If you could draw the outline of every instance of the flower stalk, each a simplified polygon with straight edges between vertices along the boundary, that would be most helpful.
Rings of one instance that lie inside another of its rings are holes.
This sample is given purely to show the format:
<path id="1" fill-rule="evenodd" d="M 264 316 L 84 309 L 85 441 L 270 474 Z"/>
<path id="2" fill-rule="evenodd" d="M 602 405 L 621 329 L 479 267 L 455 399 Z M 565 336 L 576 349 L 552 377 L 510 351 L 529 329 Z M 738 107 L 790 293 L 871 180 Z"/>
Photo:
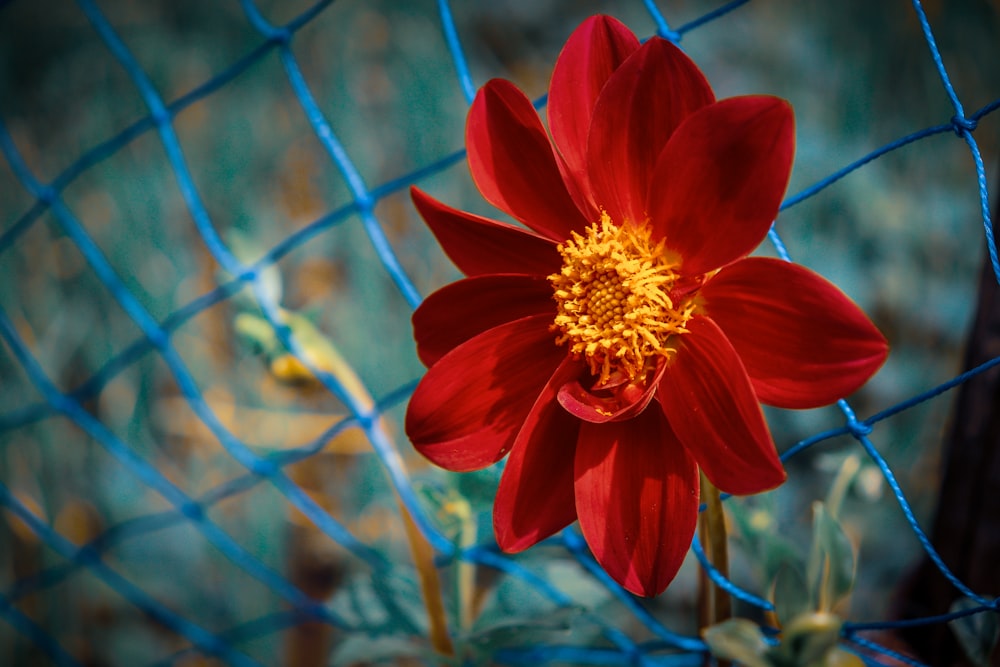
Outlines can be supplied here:
<path id="1" fill-rule="evenodd" d="M 727 579 L 729 573 L 727 531 L 720 491 L 701 472 L 701 498 L 706 506 L 699 517 L 699 537 L 707 559 Z M 710 580 L 706 571 L 702 569 L 699 580 L 699 624 L 702 629 L 724 622 L 732 616 L 731 598 L 729 594 Z"/>
<path id="2" fill-rule="evenodd" d="M 440 580 L 434 561 L 434 550 L 416 525 L 408 508 L 397 493 L 396 499 L 412 558 L 416 569 L 429 624 L 429 640 L 434 650 L 443 656 L 454 656 L 454 649 L 449 634 L 445 607 L 442 596 Z M 281 311 L 287 322 L 293 329 L 311 366 L 335 377 L 349 396 L 366 411 L 372 409 L 376 404 L 358 375 L 332 342 L 305 319 L 289 311 Z M 282 367 L 285 373 L 278 375 L 276 366 L 272 362 L 271 371 L 284 381 L 292 381 L 298 385 L 318 385 L 318 380 L 308 368 L 292 355 L 282 355 L 287 363 Z M 392 440 L 387 431 L 387 437 Z"/>
<path id="3" fill-rule="evenodd" d="M 435 651 L 444 656 L 454 656 L 454 649 L 449 634 L 445 608 L 442 597 L 440 579 L 434 563 L 434 551 L 415 523 L 406 505 L 397 494 L 396 499 L 404 525 L 407 540 L 417 573 L 429 624 L 429 640 Z M 367 409 L 374 407 L 374 401 L 353 369 L 328 340 L 329 348 L 321 360 L 326 362 L 321 367 L 329 372 L 340 381 L 345 390 L 357 401 Z"/>

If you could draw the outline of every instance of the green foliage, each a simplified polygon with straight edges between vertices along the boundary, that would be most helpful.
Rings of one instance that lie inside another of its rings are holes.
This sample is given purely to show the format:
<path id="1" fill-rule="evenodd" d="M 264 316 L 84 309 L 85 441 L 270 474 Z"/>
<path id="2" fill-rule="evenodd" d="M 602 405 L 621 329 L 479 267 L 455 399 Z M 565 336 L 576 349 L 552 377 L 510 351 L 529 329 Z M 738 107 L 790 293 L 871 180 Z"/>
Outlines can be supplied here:
<path id="1" fill-rule="evenodd" d="M 828 611 L 841 598 L 849 592 L 853 584 L 855 560 L 852 547 L 840 524 L 820 501 L 813 504 L 814 513 L 812 549 L 807 568 L 807 583 L 812 606 L 821 611 Z"/>
<path id="2" fill-rule="evenodd" d="M 550 643 L 565 637 L 570 633 L 574 622 L 584 611 L 578 607 L 564 607 L 531 616 L 499 622 L 474 631 L 459 639 L 458 644 L 469 659 L 473 659 L 473 664 L 487 664 L 492 656 L 497 650 L 508 647 Z"/>
<path id="3" fill-rule="evenodd" d="M 773 570 L 771 592 L 777 617 L 784 625 L 780 643 L 767 639 L 757 624 L 746 619 L 731 619 L 705 630 L 702 634 L 713 655 L 718 658 L 737 661 L 748 667 L 844 667 L 862 664 L 860 659 L 837 646 L 843 621 L 830 612 L 834 605 L 850 592 L 854 583 L 855 559 L 853 547 L 838 518 L 849 485 L 860 468 L 857 458 L 852 456 L 844 461 L 824 501 L 814 501 L 811 548 L 805 567 L 795 552 L 773 528 L 774 524 L 767 516 L 739 510 L 733 513 L 744 539 L 764 555 L 765 568 Z M 767 554 L 780 556 L 769 562 Z"/>
<path id="4" fill-rule="evenodd" d="M 791 563 L 786 563 L 778 572 L 773 581 L 772 588 L 772 599 L 775 606 L 775 612 L 779 619 L 792 619 L 810 611 L 809 596 L 803 593 L 808 590 L 806 580 L 799 567 Z"/>
<path id="5" fill-rule="evenodd" d="M 842 621 L 836 615 L 819 612 L 801 615 L 793 620 L 785 629 L 782 643 L 768 652 L 773 667 L 825 667 L 828 663 L 829 658 L 837 649 Z"/>
<path id="6" fill-rule="evenodd" d="M 445 660 L 434 652 L 423 640 L 415 640 L 412 636 L 402 635 L 377 636 L 356 633 L 348 636 L 336 648 L 331 658 L 331 664 L 335 667 L 362 664 L 370 665 L 385 664 L 399 664 L 401 660 L 408 658 L 419 660 L 427 664 L 448 664 Z"/>
<path id="7" fill-rule="evenodd" d="M 728 515 L 733 519 L 745 551 L 753 556 L 753 561 L 760 570 L 759 575 L 763 581 L 773 581 L 782 569 L 800 560 L 800 555 L 795 543 L 782 535 L 774 515 L 773 494 L 764 494 L 753 499 L 752 504 L 743 502 L 727 502 Z"/>
<path id="8" fill-rule="evenodd" d="M 858 657 L 839 648 L 838 643 L 842 622 L 837 616 L 826 613 L 807 613 L 798 617 L 784 630 L 783 642 L 776 644 L 768 641 L 757 624 L 746 619 L 731 619 L 704 630 L 703 635 L 713 656 L 720 659 L 737 661 L 745 667 L 858 667 L 863 664 Z"/>
<path id="9" fill-rule="evenodd" d="M 708 645 L 711 652 L 717 658 L 738 661 L 747 667 L 772 667 L 772 663 L 766 658 L 769 646 L 757 624 L 743 618 L 734 618 L 708 628 L 703 632 L 703 637 Z"/>

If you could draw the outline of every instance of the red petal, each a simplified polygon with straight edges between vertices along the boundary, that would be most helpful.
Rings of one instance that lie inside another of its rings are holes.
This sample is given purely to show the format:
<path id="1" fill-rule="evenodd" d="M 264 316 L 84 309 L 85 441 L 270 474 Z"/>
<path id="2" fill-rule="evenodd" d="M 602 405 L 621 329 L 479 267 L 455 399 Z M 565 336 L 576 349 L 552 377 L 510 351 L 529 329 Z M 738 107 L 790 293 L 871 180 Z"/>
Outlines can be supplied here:
<path id="1" fill-rule="evenodd" d="M 500 274 L 492 274 L 463 279 L 445 286 L 428 296 L 415 311 L 412 318 L 418 357 L 428 367 L 434 364 L 447 352 L 482 332 L 505 323 L 531 315 L 547 314 L 554 319 L 555 311 L 552 287 L 546 279 L 535 276 Z"/>
<path id="2" fill-rule="evenodd" d="M 501 459 L 509 450 L 525 418 L 548 379 L 565 356 L 565 352 L 556 346 L 548 327 L 552 318 L 548 315 L 537 315 L 524 318 L 490 329 L 455 348 L 432 366 L 418 385 L 409 403 L 405 421 L 406 432 L 418 451 L 436 464 L 449 470 L 461 472 L 481 469 Z"/>
<path id="3" fill-rule="evenodd" d="M 784 408 L 810 408 L 828 404 L 855 391 L 869 379 L 885 361 L 888 351 L 887 341 L 863 312 L 833 284 L 804 267 L 771 258 L 748 258 L 727 267 L 706 283 L 702 291 L 705 311 L 725 333 L 742 359 L 760 401 Z"/>
<path id="4" fill-rule="evenodd" d="M 734 494 L 756 493 L 776 487 L 784 481 L 786 476 L 747 374 L 735 350 L 719 327 L 707 317 L 696 316 L 687 323 L 689 333 L 678 336 L 678 351 L 660 384 L 658 398 L 671 426 L 712 483 L 722 491 Z"/>
<path id="5" fill-rule="evenodd" d="M 563 408 L 579 419 L 593 423 L 601 423 L 631 419 L 646 409 L 653 397 L 659 382 L 666 369 L 666 364 L 660 363 L 642 379 L 630 382 L 624 374 L 617 381 L 608 383 L 602 387 L 595 386 L 588 390 L 584 388 L 578 379 L 570 380 L 558 389 L 558 400 Z M 594 377 L 588 375 L 592 383 Z"/>
<path id="6" fill-rule="evenodd" d="M 692 114 L 676 131 L 658 159 L 649 196 L 649 212 L 657 234 L 665 237 L 667 246 L 680 254 L 685 274 L 698 274 L 715 269 L 746 255 L 761 242 L 777 214 L 789 178 L 794 150 L 794 121 L 791 107 L 783 99 L 757 96 L 726 99 Z"/>
<path id="7" fill-rule="evenodd" d="M 556 392 L 562 384 L 580 375 L 585 370 L 580 364 L 567 357 L 555 372 L 537 399 L 515 441 L 501 478 L 494 505 L 494 528 L 499 546 L 508 553 L 524 550 L 567 526 L 576 519 L 573 460 L 580 422 L 564 410 L 556 401 Z"/>
<path id="8" fill-rule="evenodd" d="M 658 410 L 650 408 L 632 420 L 602 424 L 582 423 L 575 458 L 575 487 L 577 512 L 584 536 L 598 562 L 624 588 L 639 595 L 652 596 L 661 593 L 675 576 L 691 543 L 698 514 L 698 473 L 694 460 L 679 442 Z"/>
<path id="9" fill-rule="evenodd" d="M 610 77 L 601 92 L 594 109 L 588 144 L 588 169 L 596 203 L 619 225 L 627 220 L 639 224 L 647 220 L 646 199 L 657 157 L 680 122 L 694 111 L 714 101 L 714 96 L 708 82 L 695 64 L 674 45 L 654 36 L 628 58 Z"/>
<path id="10" fill-rule="evenodd" d="M 415 205 L 449 258 L 467 276 L 495 273 L 519 273 L 546 276 L 559 270 L 562 260 L 554 242 L 517 227 L 448 207 L 413 186 L 411 196 Z"/>
<path id="11" fill-rule="evenodd" d="M 587 198 L 590 194 L 586 160 L 587 142 L 594 106 L 601 90 L 608 79 L 627 57 L 639 48 L 639 41 L 627 27 L 616 19 L 606 16 L 593 16 L 584 21 L 570 36 L 557 59 L 551 79 L 547 110 L 549 125 L 554 143 L 558 149 L 570 178 L 577 183 Z"/>
<path id="12" fill-rule="evenodd" d="M 569 239 L 571 230 L 582 228 L 586 222 L 567 191 L 548 137 L 537 113 L 528 98 L 510 82 L 494 78 L 479 90 L 468 114 L 466 133 L 469 166 L 474 180 L 485 199 L 541 234 L 558 241 Z"/>

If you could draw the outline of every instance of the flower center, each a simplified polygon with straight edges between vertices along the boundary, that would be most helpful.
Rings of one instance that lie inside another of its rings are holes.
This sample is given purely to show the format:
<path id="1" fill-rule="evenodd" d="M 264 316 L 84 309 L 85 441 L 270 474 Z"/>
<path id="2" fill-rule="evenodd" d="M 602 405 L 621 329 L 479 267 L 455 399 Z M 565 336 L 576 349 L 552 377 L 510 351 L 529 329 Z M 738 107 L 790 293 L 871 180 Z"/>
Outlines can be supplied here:
<path id="1" fill-rule="evenodd" d="M 551 329 L 558 333 L 557 344 L 568 344 L 572 355 L 587 361 L 592 374 L 599 377 L 597 384 L 602 385 L 622 373 L 630 380 L 643 377 L 656 363 L 659 357 L 667 357 L 676 350 L 668 344 L 673 335 L 687 333 L 685 325 L 695 310 L 695 289 L 679 289 L 678 262 L 671 260 L 661 242 L 652 244 L 648 226 L 614 225 L 607 213 L 602 213 L 601 220 L 586 228 L 583 235 L 573 231 L 571 239 L 557 247 L 564 260 L 561 272 L 547 276 L 553 287 L 558 311 Z"/>

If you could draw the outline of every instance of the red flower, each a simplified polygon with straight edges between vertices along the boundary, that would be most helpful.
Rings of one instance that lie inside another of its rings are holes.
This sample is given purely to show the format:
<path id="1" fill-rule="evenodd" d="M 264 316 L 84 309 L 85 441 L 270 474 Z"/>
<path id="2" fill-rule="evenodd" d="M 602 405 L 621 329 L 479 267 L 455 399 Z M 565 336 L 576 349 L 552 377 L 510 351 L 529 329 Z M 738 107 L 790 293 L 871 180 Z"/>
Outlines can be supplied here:
<path id="1" fill-rule="evenodd" d="M 467 277 L 430 295 L 413 316 L 418 355 L 430 368 L 410 400 L 405 429 L 417 449 L 435 464 L 455 472 L 482 469 L 509 455 L 494 502 L 494 527 L 499 546 L 509 553 L 525 549 L 577 520 L 598 562 L 626 589 L 645 596 L 662 592 L 677 573 L 694 534 L 699 501 L 699 468 L 724 493 L 747 494 L 774 488 L 786 478 L 758 402 L 791 409 L 825 405 L 859 388 L 886 360 L 887 342 L 865 315 L 836 287 L 803 267 L 774 259 L 746 257 L 765 237 L 787 186 L 794 151 L 793 114 L 787 101 L 753 95 L 717 101 L 701 71 L 674 44 L 655 37 L 643 44 L 618 20 L 598 15 L 587 20 L 569 37 L 552 74 L 547 111 L 551 140 L 530 101 L 509 81 L 491 80 L 479 91 L 469 112 L 466 134 L 470 170 L 483 197 L 532 231 L 450 208 L 414 188 L 413 201 L 448 255 Z"/>

